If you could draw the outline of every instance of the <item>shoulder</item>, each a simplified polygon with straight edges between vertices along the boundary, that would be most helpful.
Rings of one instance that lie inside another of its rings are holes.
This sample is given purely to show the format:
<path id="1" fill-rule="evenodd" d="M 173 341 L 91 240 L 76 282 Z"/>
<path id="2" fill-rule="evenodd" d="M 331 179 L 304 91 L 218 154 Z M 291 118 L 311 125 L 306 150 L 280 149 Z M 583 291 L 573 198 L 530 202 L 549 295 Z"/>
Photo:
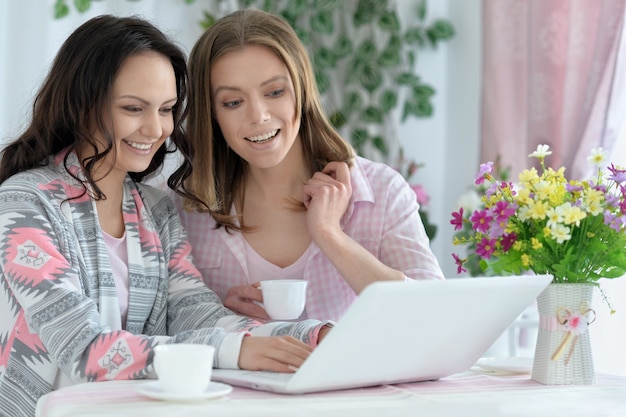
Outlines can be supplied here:
<path id="1" fill-rule="evenodd" d="M 352 177 L 365 177 L 370 181 L 375 182 L 378 180 L 385 182 L 392 180 L 397 181 L 399 180 L 404 181 L 402 175 L 397 171 L 386 164 L 381 162 L 377 162 L 361 157 L 356 157 L 354 160 L 352 170 Z"/>
<path id="2" fill-rule="evenodd" d="M 56 194 L 60 193 L 64 194 L 63 179 L 51 166 L 44 166 L 15 174 L 3 182 L 0 186 L 0 195 L 4 196 L 11 195 L 15 197 L 22 196 L 22 198 L 31 198 L 36 195 L 41 196 Z"/>
<path id="3" fill-rule="evenodd" d="M 369 191 L 375 195 L 387 194 L 391 192 L 397 192 L 404 188 L 409 188 L 409 185 L 399 172 L 384 163 L 372 161 L 362 157 L 356 157 L 351 170 L 351 175 L 353 190 L 366 193 Z"/>

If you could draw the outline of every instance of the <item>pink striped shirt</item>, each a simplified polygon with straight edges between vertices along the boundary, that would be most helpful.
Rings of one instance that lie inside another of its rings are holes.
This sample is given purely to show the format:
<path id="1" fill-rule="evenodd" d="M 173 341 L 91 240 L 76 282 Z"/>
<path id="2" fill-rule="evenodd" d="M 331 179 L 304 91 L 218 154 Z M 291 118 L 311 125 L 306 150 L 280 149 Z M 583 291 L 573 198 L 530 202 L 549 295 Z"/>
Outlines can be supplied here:
<path id="1" fill-rule="evenodd" d="M 353 196 L 349 206 L 341 221 L 343 231 L 373 254 L 387 266 L 404 272 L 406 279 L 443 279 L 443 274 L 436 258 L 430 249 L 429 242 L 419 215 L 415 193 L 400 174 L 388 166 L 357 157 L 351 172 Z M 237 232 L 227 233 L 223 227 L 215 230 L 215 221 L 207 213 L 192 213 L 182 210 L 180 198 L 173 196 L 192 245 L 194 263 L 203 275 L 205 283 L 223 299 L 231 286 L 252 284 L 259 280 L 249 274 L 243 236 Z M 306 312 L 308 318 L 331 320 L 337 321 L 344 313 L 357 296 L 329 260 L 313 242 L 312 254 L 304 270 L 303 279 L 308 281 Z"/>

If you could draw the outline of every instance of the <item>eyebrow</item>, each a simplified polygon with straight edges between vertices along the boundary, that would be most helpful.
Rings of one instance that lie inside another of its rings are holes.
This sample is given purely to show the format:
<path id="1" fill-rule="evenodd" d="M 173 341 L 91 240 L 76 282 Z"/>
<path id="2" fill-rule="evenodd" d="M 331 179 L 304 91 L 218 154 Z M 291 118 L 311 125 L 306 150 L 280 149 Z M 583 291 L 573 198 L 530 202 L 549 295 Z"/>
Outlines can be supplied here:
<path id="1" fill-rule="evenodd" d="M 144 104 L 148 105 L 152 104 L 148 101 L 138 96 L 132 95 L 128 94 L 130 95 L 122 95 L 115 98 L 116 100 L 123 99 L 134 99 L 139 101 L 143 103 Z M 178 96 L 170 99 L 163 102 L 162 104 L 166 104 L 171 102 L 175 102 L 178 100 Z"/>
<path id="2" fill-rule="evenodd" d="M 287 81 L 290 79 L 286 76 L 282 75 L 277 75 L 261 83 L 261 87 L 265 86 L 273 82 L 278 81 Z M 220 86 L 215 89 L 215 90 L 213 94 L 216 95 L 221 91 L 223 90 L 230 91 L 238 91 L 242 90 L 238 87 L 228 86 Z"/>

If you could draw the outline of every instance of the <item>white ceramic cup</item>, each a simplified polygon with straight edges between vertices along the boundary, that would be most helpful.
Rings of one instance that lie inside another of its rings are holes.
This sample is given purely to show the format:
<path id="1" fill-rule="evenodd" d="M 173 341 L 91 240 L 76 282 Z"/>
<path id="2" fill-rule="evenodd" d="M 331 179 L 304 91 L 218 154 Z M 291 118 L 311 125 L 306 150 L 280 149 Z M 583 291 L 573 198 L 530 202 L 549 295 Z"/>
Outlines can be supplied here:
<path id="1" fill-rule="evenodd" d="M 175 394 L 195 395 L 204 392 L 208 387 L 210 383 L 213 366 L 213 361 L 215 349 L 213 346 L 197 344 L 167 344 L 165 345 L 159 345 L 154 348 L 154 366 L 159 382 L 161 389 L 165 392 Z"/>
<path id="2" fill-rule="evenodd" d="M 287 279 L 285 280 L 265 280 L 260 282 L 260 287 L 263 297 L 263 306 L 270 317 L 275 320 L 293 320 L 298 318 L 302 313 L 304 309 L 306 301 L 306 296 L 307 280 Z"/>

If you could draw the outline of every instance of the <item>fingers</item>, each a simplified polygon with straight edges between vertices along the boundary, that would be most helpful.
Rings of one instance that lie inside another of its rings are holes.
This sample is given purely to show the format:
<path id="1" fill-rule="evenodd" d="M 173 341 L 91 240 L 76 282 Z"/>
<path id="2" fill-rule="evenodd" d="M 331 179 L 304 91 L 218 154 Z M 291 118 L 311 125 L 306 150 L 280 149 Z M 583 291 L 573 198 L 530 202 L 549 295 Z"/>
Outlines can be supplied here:
<path id="1" fill-rule="evenodd" d="M 294 371 L 301 366 L 301 365 L 311 352 L 312 348 L 304 343 L 290 336 L 268 337 L 247 336 L 243 338 L 239 360 L 239 367 L 243 369 L 256 370 L 264 370 L 289 373 Z"/>
<path id="2" fill-rule="evenodd" d="M 344 162 L 333 161 L 327 164 L 322 171 L 325 174 L 330 176 L 334 179 L 344 184 L 350 184 L 350 172 L 348 164 Z"/>
<path id="3" fill-rule="evenodd" d="M 235 312 L 235 313 L 266 321 L 270 319 L 269 315 L 266 312 L 258 303 L 262 302 L 262 292 L 254 286 L 234 286 L 229 289 L 224 300 L 224 306 Z"/>

